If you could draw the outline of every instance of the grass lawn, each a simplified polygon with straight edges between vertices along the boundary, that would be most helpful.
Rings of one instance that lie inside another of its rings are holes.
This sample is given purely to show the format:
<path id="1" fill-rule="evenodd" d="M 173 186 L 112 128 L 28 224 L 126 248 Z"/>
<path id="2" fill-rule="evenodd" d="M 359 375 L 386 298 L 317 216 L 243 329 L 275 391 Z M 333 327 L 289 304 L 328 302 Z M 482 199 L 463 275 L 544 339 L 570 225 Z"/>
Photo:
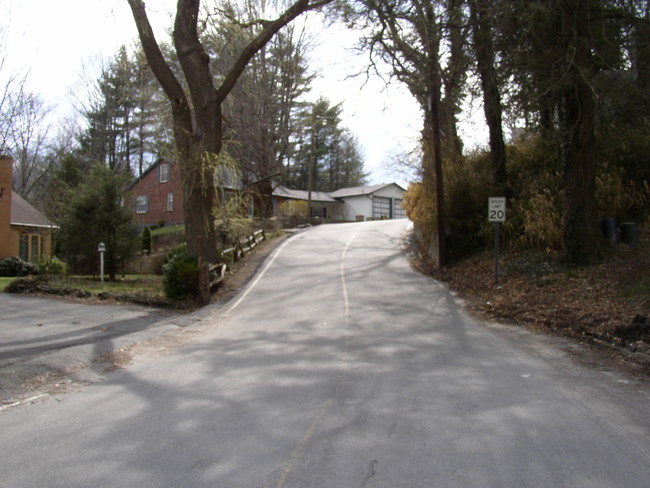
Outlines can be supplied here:
<path id="1" fill-rule="evenodd" d="M 162 286 L 162 276 L 156 275 L 128 275 L 124 277 L 118 277 L 113 283 L 106 280 L 102 283 L 98 277 L 88 276 L 53 276 L 41 276 L 35 277 L 41 282 L 45 282 L 49 287 L 76 289 L 81 290 L 95 294 L 106 292 L 115 295 L 131 294 L 136 295 L 145 295 L 154 298 L 163 298 L 164 294 Z M 12 277 L 0 277 L 0 292 L 4 291 L 5 287 L 11 282 L 18 278 Z"/>
<path id="2" fill-rule="evenodd" d="M 5 287 L 12 281 L 16 278 L 13 277 L 0 277 L 0 292 L 3 292 Z"/>
<path id="3" fill-rule="evenodd" d="M 178 232 L 182 232 L 184 230 L 184 226 L 182 225 L 179 225 L 175 226 L 171 226 L 154 229 L 151 230 L 151 235 L 153 236 L 166 234 Z"/>
<path id="4" fill-rule="evenodd" d="M 144 294 L 152 296 L 163 296 L 162 283 L 162 276 L 156 275 L 126 275 L 125 277 L 118 276 L 115 281 L 111 282 L 106 279 L 103 284 L 98 277 L 86 276 L 54 276 L 49 278 L 49 284 L 53 286 L 67 287 L 72 288 L 79 289 L 93 293 L 108 292 L 112 294 Z"/>

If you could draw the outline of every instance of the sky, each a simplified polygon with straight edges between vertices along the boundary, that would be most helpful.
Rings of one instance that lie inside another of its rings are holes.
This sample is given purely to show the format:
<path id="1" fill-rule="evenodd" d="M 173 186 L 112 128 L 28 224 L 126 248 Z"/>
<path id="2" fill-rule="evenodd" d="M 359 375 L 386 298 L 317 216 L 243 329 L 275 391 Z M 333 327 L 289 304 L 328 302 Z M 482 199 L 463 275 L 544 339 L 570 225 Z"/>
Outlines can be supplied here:
<path id="1" fill-rule="evenodd" d="M 73 103 L 83 78 L 93 80 L 98 76 L 101 61 L 113 57 L 121 45 L 131 46 L 137 39 L 137 33 L 127 0 L 3 0 L 0 4 L 0 24 L 3 29 L 6 63 L 11 70 L 28 70 L 28 85 L 30 90 L 41 94 L 51 103 L 57 106 L 56 113 L 61 117 L 74 113 Z M 347 127 L 359 140 L 365 159 L 365 170 L 370 173 L 369 185 L 397 181 L 402 184 L 409 183 L 389 168 L 395 155 L 415 148 L 422 125 L 420 110 L 414 100 L 403 86 L 396 82 L 387 86 L 380 78 L 349 77 L 364 67 L 366 58 L 352 55 L 356 35 L 341 28 L 321 32 L 312 56 L 312 67 L 317 75 L 309 98 L 315 100 L 321 96 L 329 99 L 332 104 L 342 103 L 342 126 Z M 149 0 L 146 4 L 157 39 L 162 39 L 172 22 L 171 14 L 176 0 Z M 478 127 L 466 124 L 461 130 L 476 133 Z M 319 23 L 318 17 L 310 13 L 310 22 Z"/>

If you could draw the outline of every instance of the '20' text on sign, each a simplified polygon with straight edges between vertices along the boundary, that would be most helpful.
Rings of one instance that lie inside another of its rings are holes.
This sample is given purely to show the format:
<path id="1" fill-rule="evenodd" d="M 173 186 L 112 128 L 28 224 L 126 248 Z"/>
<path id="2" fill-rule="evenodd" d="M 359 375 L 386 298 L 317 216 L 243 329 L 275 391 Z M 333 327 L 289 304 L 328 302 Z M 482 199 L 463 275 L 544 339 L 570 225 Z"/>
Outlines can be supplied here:
<path id="1" fill-rule="evenodd" d="M 490 197 L 489 200 L 488 218 L 489 222 L 506 222 L 506 197 Z"/>

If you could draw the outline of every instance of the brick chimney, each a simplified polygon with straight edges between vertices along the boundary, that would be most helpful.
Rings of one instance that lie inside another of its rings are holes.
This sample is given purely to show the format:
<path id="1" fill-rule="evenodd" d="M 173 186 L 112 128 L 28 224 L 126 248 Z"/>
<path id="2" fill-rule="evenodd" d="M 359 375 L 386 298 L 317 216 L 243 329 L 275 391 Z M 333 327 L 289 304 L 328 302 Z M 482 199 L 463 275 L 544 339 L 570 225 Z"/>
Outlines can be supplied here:
<path id="1" fill-rule="evenodd" d="M 16 255 L 17 251 L 14 247 L 10 225 L 11 221 L 12 180 L 13 160 L 11 157 L 0 155 L 0 258 Z"/>

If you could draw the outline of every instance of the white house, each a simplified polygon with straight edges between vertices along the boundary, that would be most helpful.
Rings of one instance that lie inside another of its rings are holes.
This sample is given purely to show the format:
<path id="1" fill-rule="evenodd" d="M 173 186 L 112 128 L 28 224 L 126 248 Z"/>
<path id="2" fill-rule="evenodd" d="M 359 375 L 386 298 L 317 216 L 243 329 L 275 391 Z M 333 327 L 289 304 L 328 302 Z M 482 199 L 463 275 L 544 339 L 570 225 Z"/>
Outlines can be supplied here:
<path id="1" fill-rule="evenodd" d="M 340 219 L 349 221 L 371 219 L 399 219 L 406 218 L 405 212 L 401 204 L 403 195 L 406 190 L 396 183 L 369 186 L 348 188 L 341 189 L 331 193 L 330 196 L 338 200 L 342 201 L 344 205 L 339 214 Z"/>
<path id="2" fill-rule="evenodd" d="M 399 219 L 406 218 L 405 212 L 401 205 L 405 189 L 395 183 L 341 189 L 330 193 L 322 192 L 312 192 L 311 216 L 315 217 L 330 218 L 336 220 L 354 221 L 372 219 Z M 308 192 L 300 190 L 292 190 L 280 185 L 273 191 L 274 203 L 274 214 L 278 215 L 278 210 L 281 205 L 285 208 L 290 207 L 291 202 L 308 202 Z"/>

